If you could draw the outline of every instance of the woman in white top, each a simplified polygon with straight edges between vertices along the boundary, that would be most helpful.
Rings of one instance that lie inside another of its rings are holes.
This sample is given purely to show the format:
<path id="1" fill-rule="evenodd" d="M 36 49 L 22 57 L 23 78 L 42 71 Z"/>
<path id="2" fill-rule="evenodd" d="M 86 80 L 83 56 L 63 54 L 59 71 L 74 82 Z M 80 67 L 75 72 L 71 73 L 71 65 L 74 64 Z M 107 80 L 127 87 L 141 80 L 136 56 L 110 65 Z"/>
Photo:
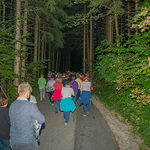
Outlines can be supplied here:
<path id="1" fill-rule="evenodd" d="M 85 76 L 84 80 L 81 84 L 81 89 L 80 87 L 81 92 L 81 96 L 80 96 L 83 106 L 83 113 L 84 111 L 83 116 L 84 116 L 88 115 L 86 114 L 89 113 L 90 109 L 91 99 L 92 99 L 91 95 L 91 91 L 93 88 L 91 86 L 91 82 L 89 82 L 89 80 L 88 76 Z"/>
<path id="2" fill-rule="evenodd" d="M 73 102 L 71 97 L 74 96 L 74 92 L 72 88 L 69 86 L 71 86 L 71 82 L 67 82 L 65 86 L 64 88 L 63 86 L 61 93 L 63 98 L 62 99 L 60 105 L 61 111 L 65 111 L 64 112 L 65 125 L 67 125 L 69 121 L 70 115 L 70 111 L 71 111 L 73 112 L 76 108 L 74 102 Z"/>

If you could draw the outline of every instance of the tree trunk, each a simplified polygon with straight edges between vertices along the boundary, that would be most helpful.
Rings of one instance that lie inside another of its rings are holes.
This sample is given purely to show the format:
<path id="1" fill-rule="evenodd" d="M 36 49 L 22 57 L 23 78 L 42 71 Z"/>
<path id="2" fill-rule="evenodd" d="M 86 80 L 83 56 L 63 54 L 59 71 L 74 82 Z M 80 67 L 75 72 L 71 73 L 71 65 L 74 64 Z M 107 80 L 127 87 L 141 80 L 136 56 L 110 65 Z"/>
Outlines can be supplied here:
<path id="1" fill-rule="evenodd" d="M 38 40 L 38 31 L 39 21 L 39 17 L 36 13 L 35 20 L 35 27 L 34 40 L 34 62 L 37 62 L 38 48 L 37 50 Z"/>
<path id="2" fill-rule="evenodd" d="M 60 48 L 59 51 L 59 55 L 58 66 L 58 70 L 60 73 L 60 68 L 62 57 L 62 52 Z"/>
<path id="3" fill-rule="evenodd" d="M 3 10 L 3 30 L 5 30 L 5 13 L 6 9 L 5 2 L 6 1 L 2 0 Z M 3 45 L 5 43 L 4 39 L 3 41 Z"/>
<path id="4" fill-rule="evenodd" d="M 118 22 L 118 18 L 115 14 L 115 23 L 116 33 L 116 37 L 119 36 L 119 31 Z"/>
<path id="5" fill-rule="evenodd" d="M 56 53 L 57 51 L 56 62 L 56 71 L 58 72 L 59 59 L 59 49 L 57 49 Z"/>
<path id="6" fill-rule="evenodd" d="M 110 43 L 110 48 L 112 46 L 113 42 L 113 34 L 112 25 L 113 23 L 112 22 L 113 18 L 112 15 L 108 15 L 110 16 L 107 16 L 106 21 L 106 38 L 109 43 Z"/>
<path id="7" fill-rule="evenodd" d="M 67 70 L 70 70 L 70 58 L 71 52 L 69 52 L 68 55 L 67 59 L 68 57 L 67 62 L 68 65 Z"/>
<path id="8" fill-rule="evenodd" d="M 130 16 L 130 0 L 128 0 L 128 22 L 129 24 Z M 131 32 L 130 33 L 130 28 L 128 28 L 128 36 L 130 36 Z"/>
<path id="9" fill-rule="evenodd" d="M 90 52 L 88 51 L 90 51 L 89 38 L 89 23 L 87 23 L 87 58 L 88 70 L 90 67 Z"/>
<path id="10" fill-rule="evenodd" d="M 83 73 L 85 73 L 85 64 L 86 56 L 85 58 L 86 54 L 86 25 L 84 22 L 84 26 L 83 39 Z M 86 2 L 84 5 L 84 20 L 86 16 Z"/>
<path id="11" fill-rule="evenodd" d="M 95 67 L 93 66 L 94 64 L 94 59 L 95 49 L 94 45 L 95 47 L 94 34 L 94 27 L 93 30 L 93 34 L 92 41 L 93 43 L 92 44 L 93 48 L 92 46 L 93 52 L 91 53 L 93 53 L 92 58 L 93 62 L 92 60 L 92 67 Z M 94 23 L 93 22 L 93 24 L 94 24 Z"/>
<path id="12" fill-rule="evenodd" d="M 52 51 L 53 55 L 52 60 L 52 69 L 54 72 L 55 67 L 54 69 L 55 63 L 55 56 L 54 45 L 52 45 Z"/>
<path id="13" fill-rule="evenodd" d="M 40 58 L 41 50 L 41 42 L 40 29 L 40 23 L 39 21 L 39 25 L 38 38 L 38 61 L 40 61 L 41 57 Z"/>
<path id="14" fill-rule="evenodd" d="M 15 47 L 16 53 L 19 51 L 21 47 L 21 43 L 19 41 L 20 35 L 21 25 L 20 21 L 21 11 L 21 0 L 16 0 L 16 33 L 15 40 L 17 41 L 15 45 Z M 18 86 L 19 84 L 20 69 L 20 56 L 19 56 L 16 54 L 15 59 L 14 68 L 14 72 L 17 76 L 14 81 L 14 85 Z"/>
<path id="15" fill-rule="evenodd" d="M 51 69 L 51 43 L 49 43 L 49 47 L 48 60 L 48 71 L 52 70 Z"/>
<path id="16" fill-rule="evenodd" d="M 115 19 L 115 25 L 116 33 L 116 37 L 120 36 L 119 35 L 119 31 L 118 22 L 118 15 L 117 17 L 116 12 L 114 13 L 115 17 L 114 15 Z M 115 8 L 115 12 L 117 8 L 116 5 L 116 0 L 113 0 Z M 116 43 L 117 41 L 117 47 L 121 46 L 120 45 L 119 41 L 117 39 Z"/>
<path id="17" fill-rule="evenodd" d="M 44 41 L 42 41 L 41 44 L 41 59 L 43 62 L 44 58 Z"/>
<path id="18" fill-rule="evenodd" d="M 5 28 L 5 11 L 6 9 L 5 2 L 6 1 L 2 0 L 3 10 L 3 31 Z"/>
<path id="19" fill-rule="evenodd" d="M 63 55 L 63 71 L 64 73 L 66 69 L 65 66 L 66 66 L 65 63 L 65 52 L 61 55 Z"/>
<path id="20" fill-rule="evenodd" d="M 1 22 L 1 16 L 2 18 L 1 10 L 2 4 L 0 0 L 0 24 Z"/>
<path id="21" fill-rule="evenodd" d="M 93 70 L 92 61 L 93 63 L 92 57 L 93 59 L 93 22 L 92 18 L 93 18 L 91 14 L 90 16 L 90 74 L 92 77 Z"/>
<path id="22" fill-rule="evenodd" d="M 46 52 L 47 46 L 46 48 L 47 44 L 46 46 L 46 41 L 44 41 L 44 48 L 43 57 L 44 59 L 43 60 L 47 59 L 46 58 Z"/>
<path id="23" fill-rule="evenodd" d="M 137 14 L 138 2 L 138 0 L 135 0 L 135 14 Z M 136 27 L 136 34 L 135 32 L 136 36 L 138 33 L 138 29 Z"/>
<path id="24" fill-rule="evenodd" d="M 26 43 L 26 41 L 27 41 L 25 36 L 27 35 L 27 23 L 28 9 L 27 10 L 28 6 L 28 0 L 26 0 L 24 6 L 24 18 L 23 33 L 23 38 L 24 36 L 23 41 L 24 45 Z M 26 47 L 26 45 L 23 46 L 23 55 L 24 57 L 22 59 L 22 65 L 21 70 L 22 68 L 21 74 L 21 78 L 23 78 L 24 80 L 26 70 L 25 69 L 26 55 L 26 50 L 27 52 Z"/>

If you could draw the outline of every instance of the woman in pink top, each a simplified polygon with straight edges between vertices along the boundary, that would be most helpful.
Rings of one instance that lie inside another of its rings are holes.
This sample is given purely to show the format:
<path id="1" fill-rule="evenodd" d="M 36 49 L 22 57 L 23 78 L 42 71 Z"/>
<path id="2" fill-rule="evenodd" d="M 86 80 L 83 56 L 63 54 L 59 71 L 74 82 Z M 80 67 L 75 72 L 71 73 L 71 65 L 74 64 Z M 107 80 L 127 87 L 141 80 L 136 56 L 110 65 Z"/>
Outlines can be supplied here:
<path id="1" fill-rule="evenodd" d="M 55 82 L 56 81 L 57 82 L 53 84 L 53 87 L 54 93 L 51 98 L 52 101 L 55 101 L 55 113 L 58 114 L 58 108 L 60 112 L 60 102 L 62 95 L 61 97 L 61 92 L 63 85 L 61 82 L 62 82 L 62 79 L 60 78 L 56 78 Z"/>

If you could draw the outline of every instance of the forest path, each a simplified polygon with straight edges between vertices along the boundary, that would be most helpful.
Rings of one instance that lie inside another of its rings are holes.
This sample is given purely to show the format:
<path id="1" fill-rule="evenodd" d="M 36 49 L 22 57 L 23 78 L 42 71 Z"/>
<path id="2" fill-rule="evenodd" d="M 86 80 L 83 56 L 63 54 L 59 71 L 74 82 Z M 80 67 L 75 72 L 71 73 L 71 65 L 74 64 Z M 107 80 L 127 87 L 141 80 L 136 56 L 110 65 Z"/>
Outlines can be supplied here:
<path id="1" fill-rule="evenodd" d="M 119 150 L 118 145 L 111 131 L 104 118 L 97 108 L 92 104 L 91 109 L 89 115 L 85 117 L 82 115 L 83 113 L 82 107 L 84 107 L 77 104 L 76 103 L 77 108 L 75 112 L 74 113 L 70 113 L 70 119 L 68 124 L 66 127 L 64 124 L 63 112 L 62 112 L 57 115 L 55 115 L 54 106 L 50 105 L 49 100 L 44 100 L 46 101 L 41 101 L 37 104 L 40 110 L 44 115 L 46 119 L 45 125 L 45 129 L 43 131 L 42 129 L 40 144 L 40 150 Z"/>

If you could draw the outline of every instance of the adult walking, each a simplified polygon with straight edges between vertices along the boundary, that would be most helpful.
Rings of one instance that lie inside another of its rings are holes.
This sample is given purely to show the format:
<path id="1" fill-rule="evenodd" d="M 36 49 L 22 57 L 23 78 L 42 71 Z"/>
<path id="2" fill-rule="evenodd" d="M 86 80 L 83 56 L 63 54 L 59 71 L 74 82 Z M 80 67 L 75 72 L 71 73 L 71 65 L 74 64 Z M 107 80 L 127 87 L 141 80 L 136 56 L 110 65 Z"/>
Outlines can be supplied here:
<path id="1" fill-rule="evenodd" d="M 87 115 L 88 112 L 89 114 L 91 101 L 92 100 L 91 93 L 92 87 L 91 86 L 91 82 L 89 82 L 89 79 L 87 75 L 86 77 L 85 75 L 84 80 L 81 84 L 81 86 L 80 91 L 81 89 L 81 95 L 78 100 L 79 102 L 79 104 L 83 104 L 83 113 L 84 111 L 83 116 L 85 116 Z"/>
<path id="2" fill-rule="evenodd" d="M 29 98 L 30 94 L 30 84 L 26 82 L 25 83 L 21 83 L 18 87 L 18 90 L 19 96 L 11 105 L 9 111 L 10 121 L 11 125 L 10 130 L 10 143 L 12 150 L 39 150 L 39 147 L 37 142 L 35 138 L 34 127 L 35 120 L 39 121 L 37 122 L 41 124 L 42 124 L 45 122 L 45 118 L 41 113 L 38 108 L 39 107 L 36 107 L 34 103 L 29 102 L 27 99 Z"/>
<path id="3" fill-rule="evenodd" d="M 38 82 L 40 93 L 40 101 L 45 100 L 45 92 L 46 82 L 46 78 L 45 80 L 44 75 L 42 72 L 39 79 L 38 78 Z"/>
<path id="4" fill-rule="evenodd" d="M 53 88 L 54 82 L 55 84 L 55 79 L 53 78 L 55 78 L 53 74 L 51 74 L 50 78 L 51 78 L 47 83 L 46 88 L 46 92 L 50 93 L 49 94 L 49 99 L 51 104 L 54 105 L 53 102 L 52 100 L 51 102 L 51 98 L 54 92 Z"/>
<path id="5" fill-rule="evenodd" d="M 80 95 L 81 91 L 80 90 L 82 80 L 80 79 L 80 75 L 78 73 L 76 76 L 76 80 L 75 80 L 78 84 L 78 90 L 76 99 L 78 99 Z"/>
<path id="6" fill-rule="evenodd" d="M 54 83 L 53 87 L 54 93 L 51 98 L 51 100 L 55 102 L 55 112 L 57 116 L 58 112 L 59 110 L 60 112 L 60 102 L 62 95 L 61 97 L 61 92 L 63 85 L 61 82 L 62 82 L 62 78 L 56 78 L 55 82 L 56 81 L 56 83 Z"/>
<path id="7" fill-rule="evenodd" d="M 74 92 L 72 88 L 69 86 L 71 86 L 71 82 L 68 81 L 66 84 L 66 86 L 62 88 L 62 89 L 61 93 L 63 97 L 60 103 L 61 111 L 65 112 L 64 113 L 65 125 L 67 125 L 69 121 L 70 115 L 70 111 L 75 112 L 73 111 L 77 108 L 76 107 L 73 101 L 72 100 L 71 96 L 74 96 Z"/>
<path id="8" fill-rule="evenodd" d="M 78 82 L 75 81 L 75 76 L 72 77 L 73 80 L 71 82 L 71 87 L 74 91 L 74 96 L 72 96 L 72 100 L 73 100 L 75 104 L 76 102 L 76 101 L 78 90 Z"/>

